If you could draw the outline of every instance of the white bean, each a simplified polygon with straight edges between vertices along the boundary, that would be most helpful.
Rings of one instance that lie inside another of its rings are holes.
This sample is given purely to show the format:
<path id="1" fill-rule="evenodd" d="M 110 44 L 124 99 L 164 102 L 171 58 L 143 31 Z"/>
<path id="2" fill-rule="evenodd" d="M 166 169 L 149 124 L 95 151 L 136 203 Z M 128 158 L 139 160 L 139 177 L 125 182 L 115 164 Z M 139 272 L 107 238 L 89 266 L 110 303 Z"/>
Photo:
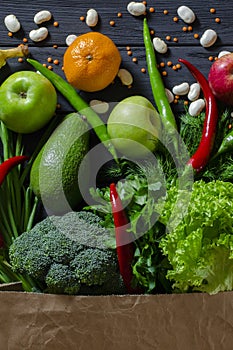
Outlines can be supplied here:
<path id="1" fill-rule="evenodd" d="M 123 68 L 122 68 L 120 69 L 119 69 L 118 73 L 118 77 L 119 77 L 123 85 L 129 86 L 130 85 L 133 83 L 133 78 L 131 73 L 127 70 Z"/>
<path id="2" fill-rule="evenodd" d="M 210 29 L 207 29 L 202 35 L 200 39 L 200 44 L 204 47 L 209 47 L 211 46 L 216 42 L 217 38 L 217 34 L 214 30 Z"/>
<path id="3" fill-rule="evenodd" d="M 189 96 L 187 96 L 190 101 L 194 101 L 198 99 L 200 94 L 201 89 L 199 83 L 193 83 L 192 85 L 191 83 L 190 89 L 188 95 Z"/>
<path id="4" fill-rule="evenodd" d="M 6 27 L 10 32 L 15 33 L 19 31 L 21 26 L 20 22 L 19 21 L 15 15 L 11 14 L 10 14 L 6 16 L 4 20 L 4 23 Z"/>
<path id="5" fill-rule="evenodd" d="M 35 24 L 40 24 L 44 22 L 49 21 L 52 17 L 52 15 L 50 11 L 46 10 L 42 10 L 42 11 L 37 12 L 34 17 L 34 20 Z"/>
<path id="6" fill-rule="evenodd" d="M 158 53 L 165 54 L 167 51 L 168 50 L 167 45 L 162 39 L 158 37 L 154 37 L 153 40 L 153 45 L 155 49 Z"/>
<path id="7" fill-rule="evenodd" d="M 198 116 L 202 111 L 205 107 L 205 103 L 204 99 L 199 99 L 190 103 L 188 111 L 191 116 Z"/>
<path id="8" fill-rule="evenodd" d="M 224 50 L 220 52 L 219 51 L 218 58 L 220 58 L 225 55 L 228 54 L 232 53 L 231 52 L 226 50 Z"/>
<path id="9" fill-rule="evenodd" d="M 89 9 L 87 12 L 86 20 L 86 24 L 90 27 L 95 27 L 97 25 L 98 21 L 98 14 L 96 10 L 94 9 Z"/>
<path id="10" fill-rule="evenodd" d="M 141 2 L 130 2 L 129 4 L 128 2 L 127 8 L 128 12 L 132 15 L 134 16 L 138 16 L 143 15 L 146 11 L 146 6 Z"/>
<path id="11" fill-rule="evenodd" d="M 172 91 L 166 88 L 165 87 L 165 92 L 169 103 L 172 103 L 174 100 L 174 96 L 172 92 Z"/>
<path id="12" fill-rule="evenodd" d="M 184 95 L 188 94 L 189 90 L 189 88 L 190 88 L 188 83 L 186 82 L 184 82 L 180 84 L 173 87 L 172 92 L 176 95 Z"/>
<path id="13" fill-rule="evenodd" d="M 71 45 L 73 41 L 77 38 L 77 35 L 73 34 L 71 34 L 67 36 L 66 39 L 66 45 L 69 46 Z"/>
<path id="14" fill-rule="evenodd" d="M 45 27 L 41 27 L 35 30 L 31 30 L 29 33 L 29 36 L 31 40 L 35 42 L 39 42 L 45 39 L 48 35 L 48 29 Z"/>
<path id="15" fill-rule="evenodd" d="M 189 7 L 185 6 L 181 6 L 177 9 L 177 13 L 179 16 L 185 23 L 190 24 L 194 22 L 196 17 L 194 13 Z"/>
<path id="16" fill-rule="evenodd" d="M 108 103 L 103 101 L 97 100 L 93 99 L 95 100 L 91 100 L 90 103 L 91 108 L 97 113 L 102 114 L 106 113 L 109 109 L 109 105 Z"/>

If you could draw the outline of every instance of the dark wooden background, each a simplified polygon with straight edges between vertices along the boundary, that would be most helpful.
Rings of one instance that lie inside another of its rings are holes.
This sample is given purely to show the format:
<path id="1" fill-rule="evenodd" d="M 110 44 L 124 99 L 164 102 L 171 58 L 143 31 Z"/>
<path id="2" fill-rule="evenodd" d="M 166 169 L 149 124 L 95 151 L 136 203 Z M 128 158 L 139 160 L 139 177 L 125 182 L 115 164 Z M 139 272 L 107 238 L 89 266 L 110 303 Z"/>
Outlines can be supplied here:
<path id="1" fill-rule="evenodd" d="M 16 46 L 22 42 L 23 38 L 27 38 L 31 56 L 43 63 L 47 63 L 47 57 L 60 60 L 59 66 L 52 64 L 54 71 L 64 76 L 62 70 L 62 60 L 66 47 L 65 40 L 67 35 L 72 34 L 78 35 L 93 30 L 101 32 L 112 38 L 119 48 L 122 58 L 122 67 L 128 69 L 134 77 L 134 82 L 131 89 L 123 86 L 117 78 L 114 84 L 99 93 L 87 93 L 81 92 L 82 96 L 88 101 L 92 99 L 99 99 L 112 102 L 119 101 L 125 97 L 136 94 L 147 96 L 153 103 L 148 74 L 141 72 L 141 68 L 146 67 L 142 33 L 143 17 L 133 17 L 128 13 L 126 8 L 129 1 L 118 0 L 104 1 L 106 0 L 85 1 L 75 0 L 63 1 L 59 0 L 41 1 L 21 1 L 13 2 L 1 0 L 0 5 L 0 45 L 2 49 Z M 207 76 L 211 63 L 208 56 L 216 57 L 221 50 L 233 51 L 232 27 L 233 9 L 233 0 L 227 0 L 195 1 L 147 0 L 147 8 L 154 7 L 155 11 L 147 15 L 149 26 L 155 31 L 155 35 L 165 40 L 166 35 L 171 35 L 171 41 L 166 41 L 169 48 L 167 55 L 157 55 L 158 62 L 172 61 L 175 65 L 179 57 L 188 59 L 195 65 Z M 45 9 L 52 11 L 53 17 L 51 21 L 44 24 L 49 30 L 49 36 L 45 41 L 35 44 L 28 37 L 29 31 L 38 27 L 33 21 L 34 16 L 38 11 Z M 178 6 L 185 5 L 191 7 L 197 16 L 196 21 L 192 24 L 193 30 L 185 32 L 181 28 L 186 25 L 181 19 L 177 22 L 173 22 Z M 169 88 L 184 81 L 195 82 L 185 67 L 177 71 L 173 71 L 172 68 L 166 67 L 167 75 L 164 79 L 165 86 Z M 206 49 L 201 46 L 198 39 L 193 38 L 194 33 L 202 34 L 208 28 L 214 29 L 218 34 L 218 41 L 210 48 Z M 8 32 L 4 24 L 4 17 L 12 12 L 21 21 L 22 29 L 12 37 L 8 37 Z M 17 59 L 11 59 L 6 66 L 0 70 L 0 83 L 12 72 L 23 69 L 32 69 L 25 63 L 18 63 Z M 86 16 L 86 11 L 91 8 L 95 8 L 99 15 L 99 23 L 94 29 L 90 29 L 85 22 L 80 21 L 80 16 Z M 65 113 L 73 109 L 59 94 L 59 101 L 61 105 L 61 110 Z M 173 105 L 173 109 L 177 114 L 184 107 L 180 102 L 178 105 Z M 130 46 L 133 53 L 131 57 L 127 54 L 126 46 Z M 210 8 L 216 8 L 216 14 L 210 13 Z M 132 57 L 137 57 L 138 63 L 132 63 Z M 109 24 L 110 20 L 116 21 L 114 27 Z M 54 21 L 59 23 L 58 27 L 53 26 Z M 117 13 L 122 12 L 122 17 L 118 18 Z M 220 23 L 215 22 L 216 17 L 220 18 Z M 173 42 L 174 37 L 178 38 L 178 42 Z M 167 15 L 163 13 L 165 9 L 169 11 Z M 56 50 L 53 46 L 55 43 L 58 47 Z"/>

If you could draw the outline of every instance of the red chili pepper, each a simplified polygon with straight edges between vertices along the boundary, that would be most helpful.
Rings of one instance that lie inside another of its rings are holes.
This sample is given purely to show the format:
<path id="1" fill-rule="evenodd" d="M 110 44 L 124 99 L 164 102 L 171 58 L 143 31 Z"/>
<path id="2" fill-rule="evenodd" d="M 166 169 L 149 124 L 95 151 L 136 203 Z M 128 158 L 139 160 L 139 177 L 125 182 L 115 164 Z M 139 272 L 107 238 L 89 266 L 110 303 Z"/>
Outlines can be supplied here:
<path id="1" fill-rule="evenodd" d="M 126 288 L 128 293 L 138 293 L 139 289 L 132 288 L 131 283 L 133 278 L 132 267 L 132 262 L 133 260 L 135 247 L 133 242 L 135 237 L 131 233 L 127 231 L 130 227 L 128 219 L 125 212 L 120 198 L 118 195 L 115 184 L 113 182 L 110 186 L 110 197 L 114 222 L 115 229 L 116 243 L 118 259 L 120 273 L 122 277 Z"/>
<path id="2" fill-rule="evenodd" d="M 201 171 L 206 165 L 209 161 L 215 138 L 217 124 L 218 118 L 218 112 L 217 103 L 207 80 L 204 76 L 198 69 L 185 59 L 181 59 L 177 60 L 182 63 L 186 66 L 197 81 L 200 85 L 203 92 L 206 103 L 206 112 L 203 129 L 202 137 L 197 150 L 188 162 L 197 172 Z"/>
<path id="3" fill-rule="evenodd" d="M 28 159 L 28 157 L 23 155 L 21 156 L 14 156 L 6 160 L 2 163 L 0 165 L 0 186 L 1 186 L 3 182 L 7 175 L 13 167 L 22 163 L 26 160 Z"/>

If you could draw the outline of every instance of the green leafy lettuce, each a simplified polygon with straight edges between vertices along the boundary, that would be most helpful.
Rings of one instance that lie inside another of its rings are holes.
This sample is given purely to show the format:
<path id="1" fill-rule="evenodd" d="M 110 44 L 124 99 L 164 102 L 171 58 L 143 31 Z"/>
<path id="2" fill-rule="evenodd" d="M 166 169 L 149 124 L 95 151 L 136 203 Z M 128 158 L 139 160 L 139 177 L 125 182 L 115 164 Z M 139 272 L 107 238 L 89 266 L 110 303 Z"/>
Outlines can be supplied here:
<path id="1" fill-rule="evenodd" d="M 178 189 L 175 186 L 170 188 L 167 192 L 165 203 L 161 209 L 158 202 L 157 209 L 161 214 L 160 219 L 161 223 L 165 224 L 170 230 L 161 240 L 159 245 L 163 253 L 167 257 L 171 267 L 167 273 L 167 278 L 173 282 L 173 287 L 179 292 L 199 291 L 211 294 L 215 294 L 221 291 L 233 290 L 233 183 L 216 180 L 206 183 L 201 180 L 194 182 L 188 206 L 185 215 L 180 215 L 184 207 L 180 209 L 176 207 L 176 199 L 179 193 Z M 175 224 L 170 219 L 173 213 L 174 220 L 179 219 Z"/>

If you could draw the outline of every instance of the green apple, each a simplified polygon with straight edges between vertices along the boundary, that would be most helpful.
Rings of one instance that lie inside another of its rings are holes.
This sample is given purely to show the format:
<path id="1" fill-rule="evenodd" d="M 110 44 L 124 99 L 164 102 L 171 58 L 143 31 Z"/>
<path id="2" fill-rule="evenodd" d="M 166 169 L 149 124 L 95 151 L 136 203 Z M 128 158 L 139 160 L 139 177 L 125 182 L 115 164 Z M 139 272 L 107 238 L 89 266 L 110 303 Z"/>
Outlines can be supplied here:
<path id="1" fill-rule="evenodd" d="M 161 131 L 161 121 L 158 113 L 150 101 L 145 97 L 136 95 L 127 98 L 118 103 L 111 112 L 107 122 L 107 130 L 110 137 L 115 148 L 125 156 L 135 158 L 142 158 L 148 156 L 150 153 L 155 151 L 158 145 L 158 141 Z"/>
<path id="2" fill-rule="evenodd" d="M 32 133 L 40 129 L 48 123 L 53 116 L 56 109 L 57 101 L 57 94 L 55 88 L 49 80 L 40 74 L 32 71 L 19 71 L 9 76 L 2 84 L 0 88 L 0 118 L 6 126 L 9 129 L 19 133 Z"/>

